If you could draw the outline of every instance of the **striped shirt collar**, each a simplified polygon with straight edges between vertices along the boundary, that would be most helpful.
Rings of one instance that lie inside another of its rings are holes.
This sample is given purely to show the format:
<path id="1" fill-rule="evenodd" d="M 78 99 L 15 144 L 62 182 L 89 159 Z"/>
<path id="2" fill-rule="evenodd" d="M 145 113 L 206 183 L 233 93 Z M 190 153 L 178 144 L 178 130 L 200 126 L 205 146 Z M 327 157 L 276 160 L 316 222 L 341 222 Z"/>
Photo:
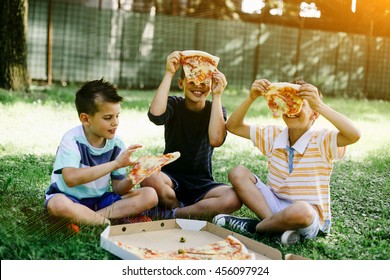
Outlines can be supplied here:
<path id="1" fill-rule="evenodd" d="M 293 148 L 300 154 L 303 154 L 312 136 L 314 131 L 311 126 L 309 130 L 304 133 L 292 147 Z M 275 140 L 274 144 L 274 148 L 277 149 L 285 149 L 290 146 L 289 140 L 288 129 L 287 127 L 283 129 L 283 130 L 277 137 Z"/>

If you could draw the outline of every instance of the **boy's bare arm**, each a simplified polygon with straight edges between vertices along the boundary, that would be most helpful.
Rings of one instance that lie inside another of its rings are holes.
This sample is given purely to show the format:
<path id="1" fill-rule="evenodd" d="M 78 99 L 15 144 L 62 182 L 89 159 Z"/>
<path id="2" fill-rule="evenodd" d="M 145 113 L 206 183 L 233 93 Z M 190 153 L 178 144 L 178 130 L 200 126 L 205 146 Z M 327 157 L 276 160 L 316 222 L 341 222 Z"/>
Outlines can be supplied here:
<path id="1" fill-rule="evenodd" d="M 256 80 L 252 85 L 249 95 L 233 113 L 228 120 L 226 124 L 228 131 L 244 138 L 250 139 L 250 126 L 244 123 L 244 119 L 250 107 L 254 101 L 266 91 L 270 84 L 268 80 L 263 79 L 261 80 Z"/>
<path id="2" fill-rule="evenodd" d="M 226 78 L 220 71 L 216 70 L 217 71 L 213 74 L 212 83 L 212 106 L 208 132 L 209 136 L 210 145 L 214 147 L 218 147 L 222 145 L 225 139 L 226 135 L 226 131 L 225 122 L 221 108 L 222 108 L 222 94 L 227 84 Z"/>
<path id="3" fill-rule="evenodd" d="M 68 187 L 74 187 L 94 181 L 119 168 L 134 165 L 130 158 L 132 153 L 142 145 L 137 144 L 130 146 L 120 155 L 114 160 L 106 163 L 91 167 L 79 168 L 68 167 L 62 169 L 63 178 L 65 182 Z"/>
<path id="4" fill-rule="evenodd" d="M 119 180 L 113 180 L 112 183 L 113 192 L 120 195 L 124 195 L 130 191 L 134 186 L 131 180 L 130 180 L 126 178 L 125 179 Z"/>
<path id="5" fill-rule="evenodd" d="M 150 109 L 150 113 L 156 116 L 160 116 L 166 111 L 167 105 L 168 96 L 170 89 L 172 80 L 175 74 L 178 70 L 180 66 L 180 56 L 181 56 L 179 51 L 176 51 L 172 53 L 167 57 L 166 70 L 162 81 L 159 86 L 151 104 Z"/>
<path id="6" fill-rule="evenodd" d="M 317 88 L 309 84 L 305 84 L 301 86 L 299 93 L 300 96 L 308 101 L 311 108 L 316 111 L 324 117 L 329 121 L 337 128 L 339 132 L 337 138 L 337 145 L 340 147 L 346 146 L 352 144 L 356 142 L 360 139 L 361 135 L 360 131 L 347 117 L 340 113 L 336 111 L 327 105 L 320 99 Z"/>

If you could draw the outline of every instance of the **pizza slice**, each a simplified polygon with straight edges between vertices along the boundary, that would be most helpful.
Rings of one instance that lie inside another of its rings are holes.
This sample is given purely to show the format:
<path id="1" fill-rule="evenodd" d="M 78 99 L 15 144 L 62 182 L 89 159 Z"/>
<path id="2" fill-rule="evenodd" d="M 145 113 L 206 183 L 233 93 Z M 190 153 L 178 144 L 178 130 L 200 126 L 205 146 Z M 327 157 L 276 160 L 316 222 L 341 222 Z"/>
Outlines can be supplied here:
<path id="1" fill-rule="evenodd" d="M 139 157 L 135 162 L 130 173 L 129 172 L 128 179 L 132 180 L 133 185 L 139 184 L 146 178 L 153 174 L 154 172 L 158 171 L 164 166 L 176 160 L 180 157 L 180 152 L 176 152 L 172 153 L 168 153 L 160 156 L 154 156 L 150 155 L 144 156 Z"/>
<path id="2" fill-rule="evenodd" d="M 116 242 L 116 245 L 126 250 L 142 259 L 165 260 L 251 260 L 255 259 L 255 255 L 249 252 L 243 243 L 233 236 L 229 235 L 224 239 L 220 241 L 200 247 L 184 249 L 180 249 L 176 251 L 162 251 L 146 248 L 141 248 L 118 242 Z"/>
<path id="3" fill-rule="evenodd" d="M 165 253 L 160 251 L 151 249 L 133 246 L 129 244 L 120 242 L 121 241 L 116 241 L 115 243 L 118 247 L 122 248 L 131 253 L 137 256 L 142 259 L 163 259 Z"/>
<path id="4" fill-rule="evenodd" d="M 268 107 L 269 107 L 272 113 L 275 118 L 279 117 L 284 114 L 290 116 L 295 115 L 299 113 L 302 107 L 303 99 L 298 96 L 297 93 L 301 85 L 289 83 L 281 82 L 279 83 L 272 83 L 267 92 L 263 93 L 263 97 L 266 99 Z"/>
<path id="5" fill-rule="evenodd" d="M 188 82 L 193 82 L 197 85 L 211 79 L 213 73 L 216 69 L 218 65 L 220 58 L 203 51 L 193 50 L 181 51 L 181 61 L 186 78 Z"/>
<path id="6" fill-rule="evenodd" d="M 193 248 L 184 249 L 184 254 L 188 255 L 188 256 L 200 259 L 219 260 L 246 260 L 255 259 L 254 254 L 249 252 L 243 243 L 236 238 L 230 235 L 224 239 L 215 243 L 209 244 L 204 246 Z"/>

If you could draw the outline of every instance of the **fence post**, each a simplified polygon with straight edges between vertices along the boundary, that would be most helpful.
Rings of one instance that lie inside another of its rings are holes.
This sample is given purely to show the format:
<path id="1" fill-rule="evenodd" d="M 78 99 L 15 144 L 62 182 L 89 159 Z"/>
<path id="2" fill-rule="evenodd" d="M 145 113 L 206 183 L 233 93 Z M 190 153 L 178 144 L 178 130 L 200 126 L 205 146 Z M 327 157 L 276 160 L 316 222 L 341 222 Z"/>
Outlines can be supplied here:
<path id="1" fill-rule="evenodd" d="M 48 7 L 48 16 L 47 35 L 47 61 L 46 68 L 47 80 L 47 84 L 50 85 L 52 84 L 52 9 L 53 1 L 49 0 Z"/>
<path id="2" fill-rule="evenodd" d="M 128 86 L 128 82 L 123 76 L 123 65 L 125 61 L 125 49 L 124 51 L 125 45 L 125 41 L 124 43 L 126 33 L 124 32 L 127 32 L 126 25 L 126 17 L 123 21 L 120 32 L 121 32 L 120 37 L 120 46 L 119 65 L 119 75 L 118 84 L 122 87 Z M 120 17 L 120 21 L 122 21 L 122 17 L 125 12 L 118 8 L 117 12 L 119 17 Z M 115 11 L 112 12 L 115 13 Z M 130 87 L 132 86 L 131 84 Z"/>
<path id="3" fill-rule="evenodd" d="M 344 39 L 345 38 L 341 38 L 340 40 L 340 35 L 338 35 L 338 44 L 336 48 L 335 55 L 335 59 L 334 76 L 333 91 L 333 95 L 336 96 L 338 95 L 339 84 L 338 75 L 339 66 L 340 48 L 342 43 Z"/>
<path id="4" fill-rule="evenodd" d="M 255 52 L 254 57 L 253 72 L 253 76 L 252 81 L 255 81 L 257 77 L 258 64 L 260 55 L 260 41 L 262 33 L 262 26 L 260 22 L 259 26 L 258 30 L 259 30 L 256 42 Z"/>
<path id="5" fill-rule="evenodd" d="M 369 34 L 369 38 L 368 42 L 366 59 L 365 72 L 366 72 L 364 82 L 364 97 L 367 98 L 368 98 L 369 93 L 368 92 L 368 79 L 370 68 L 370 62 L 371 48 L 371 44 L 373 36 L 373 29 L 374 24 L 373 19 L 371 19 L 370 26 Z"/>
<path id="6" fill-rule="evenodd" d="M 200 45 L 198 45 L 199 33 L 199 27 L 200 23 L 197 21 L 195 24 L 195 30 L 194 45 L 194 50 L 198 50 L 198 46 Z"/>
<path id="7" fill-rule="evenodd" d="M 299 75 L 299 70 L 300 54 L 301 50 L 302 34 L 304 27 L 304 17 L 301 17 L 300 19 L 300 23 L 298 33 L 297 46 L 295 62 L 296 71 L 295 72 L 295 76 L 292 78 L 297 78 Z"/>

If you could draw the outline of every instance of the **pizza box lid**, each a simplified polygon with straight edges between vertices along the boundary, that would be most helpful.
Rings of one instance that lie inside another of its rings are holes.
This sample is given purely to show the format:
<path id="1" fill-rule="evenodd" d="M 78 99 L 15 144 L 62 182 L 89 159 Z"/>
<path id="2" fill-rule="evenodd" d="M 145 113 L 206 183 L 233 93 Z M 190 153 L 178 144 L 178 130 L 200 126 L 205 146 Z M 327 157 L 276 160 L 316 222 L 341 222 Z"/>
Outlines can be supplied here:
<path id="1" fill-rule="evenodd" d="M 116 242 L 126 243 L 134 246 L 165 251 L 177 250 L 181 248 L 196 247 L 205 245 L 220 241 L 231 235 L 240 240 L 247 248 L 249 252 L 254 253 L 257 260 L 282 260 L 282 255 L 280 251 L 269 246 L 224 228 L 205 221 L 185 219 L 171 219 L 165 220 L 109 226 L 101 233 L 100 246 L 114 255 L 122 259 L 131 259 L 138 260 L 140 258 L 121 247 L 116 244 Z M 179 242 L 182 237 L 185 239 L 185 243 Z"/>

